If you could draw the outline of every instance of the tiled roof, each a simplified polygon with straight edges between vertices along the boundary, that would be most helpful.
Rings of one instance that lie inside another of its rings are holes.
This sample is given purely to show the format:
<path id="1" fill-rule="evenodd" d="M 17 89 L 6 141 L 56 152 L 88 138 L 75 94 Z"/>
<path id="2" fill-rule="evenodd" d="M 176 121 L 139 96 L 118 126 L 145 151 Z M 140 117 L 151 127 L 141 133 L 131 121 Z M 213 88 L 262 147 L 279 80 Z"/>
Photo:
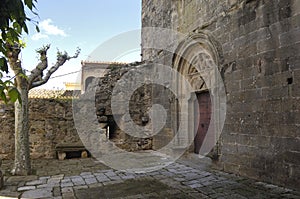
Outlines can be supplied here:
<path id="1" fill-rule="evenodd" d="M 29 91 L 29 98 L 49 99 L 67 99 L 78 98 L 81 92 L 82 91 L 77 90 L 73 91 L 74 90 L 56 90 L 38 89 L 33 89 Z"/>
<path id="2" fill-rule="evenodd" d="M 98 61 L 89 61 L 85 60 L 87 61 L 81 61 L 82 66 L 83 65 L 88 64 L 100 64 L 115 65 L 125 65 L 129 63 L 121 62 L 112 62 Z"/>

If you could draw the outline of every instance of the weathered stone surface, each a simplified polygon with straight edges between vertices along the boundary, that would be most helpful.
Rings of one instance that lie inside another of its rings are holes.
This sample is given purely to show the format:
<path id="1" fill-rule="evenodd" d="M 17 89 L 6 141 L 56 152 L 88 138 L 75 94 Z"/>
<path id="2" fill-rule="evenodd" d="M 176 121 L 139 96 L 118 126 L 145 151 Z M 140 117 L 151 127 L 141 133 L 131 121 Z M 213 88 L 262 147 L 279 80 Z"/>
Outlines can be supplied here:
<path id="1" fill-rule="evenodd" d="M 219 166 L 226 171 L 274 183 L 295 187 L 300 183 L 299 149 L 299 126 L 300 110 L 299 105 L 300 72 L 299 68 L 300 60 L 299 54 L 300 44 L 300 20 L 299 1 L 291 0 L 265 1 L 260 0 L 254 1 L 241 0 L 215 1 L 186 0 L 180 1 L 167 1 L 159 0 L 154 2 L 143 1 L 142 12 L 142 27 L 152 27 L 167 28 L 188 35 L 209 35 L 199 45 L 206 49 L 210 49 L 205 43 L 213 41 L 214 50 L 217 54 L 215 60 L 225 86 L 227 102 L 227 109 L 225 125 L 222 131 L 221 140 Z M 142 35 L 142 53 L 144 61 L 153 60 L 161 64 L 177 67 L 173 60 L 179 55 L 173 55 L 160 49 L 147 48 L 157 40 L 161 43 L 166 42 L 156 38 L 151 31 L 144 31 Z M 180 47 L 184 42 L 174 39 L 173 43 L 169 43 L 165 46 L 175 46 L 174 50 Z M 186 46 L 186 56 L 192 56 L 199 53 L 191 47 Z M 158 95 L 163 104 L 168 104 L 169 99 L 162 95 Z M 189 64 L 183 66 L 185 71 L 189 69 Z M 174 112 L 172 117 L 175 121 L 177 112 Z M 193 61 L 197 67 L 197 56 Z"/>
<path id="2" fill-rule="evenodd" d="M 16 190 L 19 191 L 24 191 L 33 190 L 37 187 L 33 186 L 23 186 L 25 187 L 20 187 Z"/>
<path id="3" fill-rule="evenodd" d="M 72 108 L 72 99 L 29 99 L 30 129 L 31 159 L 44 158 L 56 158 L 55 146 L 61 142 L 74 143 L 78 142 L 80 139 L 75 128 L 73 119 Z M 3 118 L 0 122 L 2 129 L 0 133 L 0 158 L 11 159 L 14 157 L 14 111 L 13 106 L 0 104 L 0 117 Z"/>
<path id="4" fill-rule="evenodd" d="M 57 170 L 66 175 L 38 176 L 34 176 L 38 179 L 46 180 L 49 179 L 59 179 L 60 183 L 56 185 L 44 184 L 36 186 L 31 186 L 32 190 L 18 192 L 17 189 L 25 186 L 24 178 L 15 178 L 16 186 L 5 186 L 0 192 L 1 197 L 26 198 L 87 198 L 91 197 L 102 198 L 103 196 L 111 198 L 119 197 L 140 198 L 228 198 L 299 198 L 300 194 L 298 191 L 262 182 L 240 177 L 212 169 L 208 166 L 210 161 L 191 157 L 187 159 L 182 159 L 175 162 L 162 169 L 148 173 L 135 174 L 109 169 L 103 165 L 99 169 L 99 165 L 95 164 L 91 166 L 92 159 L 72 159 L 64 162 L 57 160 L 53 161 L 45 160 L 33 161 L 33 167 L 40 165 L 44 165 L 39 169 L 49 172 L 53 170 Z M 75 172 L 70 177 L 67 172 L 58 166 L 63 164 Z M 71 179 L 76 179 L 85 180 L 86 184 L 78 185 L 71 183 Z M 98 177 L 102 176 L 106 177 L 106 182 L 95 182 L 95 176 Z M 124 180 L 116 179 L 112 177 L 124 177 Z M 79 161 L 83 168 L 78 167 Z"/>
<path id="5" fill-rule="evenodd" d="M 25 184 L 25 182 L 37 180 L 37 176 L 31 175 L 29 176 L 8 176 L 6 180 L 5 181 L 7 185 L 19 185 L 17 184 L 21 181 L 24 182 L 22 186 L 26 185 Z M 6 168 L 6 171 L 8 171 L 8 168 Z"/>
<path id="6" fill-rule="evenodd" d="M 90 178 L 84 179 L 87 185 L 98 183 L 97 179 L 94 177 L 92 178 Z"/>
<path id="7" fill-rule="evenodd" d="M 53 196 L 52 193 L 52 188 L 45 188 L 41 189 L 38 189 L 26 191 L 22 194 L 22 198 L 33 198 L 31 199 L 36 198 L 51 198 Z"/>
<path id="8" fill-rule="evenodd" d="M 37 180 L 31 181 L 26 183 L 26 186 L 33 186 L 42 184 L 46 183 L 47 180 L 45 179 L 43 180 Z"/>
<path id="9" fill-rule="evenodd" d="M 76 186 L 83 185 L 85 185 L 86 184 L 83 178 L 79 176 L 75 176 L 75 177 L 71 179 L 73 184 Z"/>
<path id="10" fill-rule="evenodd" d="M 146 150 L 152 148 L 152 138 L 140 138 L 129 135 L 129 132 L 133 132 L 131 131 L 132 125 L 127 125 L 129 118 L 121 117 L 126 112 L 121 108 L 117 110 L 117 113 L 112 113 L 111 103 L 112 93 L 114 92 L 118 94 L 118 102 L 113 102 L 115 103 L 126 104 L 125 98 L 130 92 L 134 92 L 132 96 L 130 96 L 129 108 L 130 118 L 134 121 L 136 125 L 140 125 L 143 126 L 149 122 L 145 120 L 147 113 L 147 109 L 151 99 L 149 89 L 147 86 L 143 86 L 134 91 L 126 90 L 132 84 L 138 82 L 130 82 L 135 77 L 133 77 L 126 72 L 133 71 L 137 70 L 137 65 L 141 63 L 133 63 L 133 64 L 118 66 L 110 66 L 108 72 L 103 77 L 98 79 L 95 97 L 98 121 L 100 123 L 105 123 L 107 124 L 106 128 L 109 127 L 109 134 L 107 138 L 116 143 L 117 146 L 128 151 Z M 120 85 L 125 86 L 125 90 L 118 90 L 115 88 L 116 84 Z M 126 73 L 128 74 L 127 78 L 121 78 Z M 122 131 L 117 124 L 117 123 L 122 125 Z"/>

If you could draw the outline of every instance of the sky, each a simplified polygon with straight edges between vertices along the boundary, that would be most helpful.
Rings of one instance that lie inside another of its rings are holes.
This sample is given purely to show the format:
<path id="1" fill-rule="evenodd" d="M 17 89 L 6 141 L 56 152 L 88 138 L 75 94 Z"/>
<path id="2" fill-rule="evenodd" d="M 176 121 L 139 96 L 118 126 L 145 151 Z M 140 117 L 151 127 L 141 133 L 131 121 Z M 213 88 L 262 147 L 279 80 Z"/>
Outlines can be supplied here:
<path id="1" fill-rule="evenodd" d="M 38 21 L 40 32 L 36 32 L 34 23 L 28 23 L 29 29 L 29 35 L 24 34 L 22 39 L 26 43 L 26 47 L 22 51 L 20 56 L 24 69 L 31 70 L 38 64 L 38 57 L 35 50 L 49 43 L 52 46 L 48 52 L 48 62 L 50 67 L 55 63 L 57 48 L 61 51 L 67 51 L 71 56 L 75 53 L 77 46 L 82 50 L 78 58 L 67 62 L 52 75 L 53 78 L 45 85 L 38 88 L 55 89 L 64 89 L 64 82 L 76 82 L 80 81 L 80 73 L 75 73 L 71 75 L 63 75 L 81 70 L 81 60 L 98 61 L 106 61 L 131 62 L 140 60 L 140 34 L 136 35 L 133 42 L 135 47 L 127 52 L 110 56 L 96 56 L 92 52 L 100 46 L 108 43 L 112 49 L 125 44 L 122 42 L 115 42 L 119 36 L 134 30 L 138 31 L 141 27 L 141 0 L 55 0 L 38 0 L 36 7 L 37 7 L 38 18 L 28 12 L 33 21 Z"/>

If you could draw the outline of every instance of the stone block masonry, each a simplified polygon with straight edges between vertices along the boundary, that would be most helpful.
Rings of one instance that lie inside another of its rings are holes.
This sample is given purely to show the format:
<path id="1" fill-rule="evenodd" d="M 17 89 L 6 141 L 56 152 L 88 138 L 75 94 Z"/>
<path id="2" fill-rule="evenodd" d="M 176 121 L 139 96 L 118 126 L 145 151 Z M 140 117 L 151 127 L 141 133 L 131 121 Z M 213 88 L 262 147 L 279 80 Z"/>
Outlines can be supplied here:
<path id="1" fill-rule="evenodd" d="M 219 169 L 249 177 L 269 182 L 297 188 L 300 183 L 300 133 L 299 129 L 300 123 L 300 80 L 300 0 L 231 0 L 214 1 L 196 0 L 168 1 L 159 0 L 150 1 L 144 0 L 142 10 L 142 27 L 153 27 L 168 28 L 189 35 L 206 34 L 216 44 L 215 49 L 218 53 L 218 68 L 222 76 L 226 91 L 227 103 L 226 121 L 219 142 L 221 144 L 220 157 L 217 163 Z M 155 60 L 162 64 L 169 65 L 175 67 L 169 52 L 144 48 L 142 52 L 144 60 Z M 151 46 L 151 33 L 147 32 L 142 35 L 142 46 Z M 191 47 L 190 54 L 198 54 Z M 175 44 L 182 41 L 174 41 Z"/>
<path id="2" fill-rule="evenodd" d="M 61 142 L 74 143 L 78 142 L 80 139 L 75 128 L 73 119 L 72 108 L 72 99 L 34 99 L 29 99 L 30 135 L 30 143 L 31 157 L 32 159 L 43 158 L 56 158 L 55 146 Z M 1 119 L 0 122 L 1 127 L 0 136 L 0 158 L 5 159 L 14 159 L 14 109 L 12 105 L 6 105 L 0 104 L 0 115 Z"/>

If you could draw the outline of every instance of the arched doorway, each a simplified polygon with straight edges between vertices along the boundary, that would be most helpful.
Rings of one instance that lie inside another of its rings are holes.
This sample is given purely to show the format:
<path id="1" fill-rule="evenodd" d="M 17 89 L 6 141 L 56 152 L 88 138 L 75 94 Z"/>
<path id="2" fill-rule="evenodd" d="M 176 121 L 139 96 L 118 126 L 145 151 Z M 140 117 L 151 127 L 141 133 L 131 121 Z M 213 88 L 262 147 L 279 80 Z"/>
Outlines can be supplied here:
<path id="1" fill-rule="evenodd" d="M 192 95 L 188 103 L 188 126 L 186 130 L 188 136 L 193 136 L 194 142 L 192 148 L 193 152 L 201 155 L 205 155 L 209 153 L 213 147 L 218 148 L 218 141 L 221 129 L 220 124 L 225 121 L 221 117 L 220 98 L 225 97 L 225 92 L 223 82 L 219 74 L 218 69 L 220 58 L 218 45 L 214 41 L 211 36 L 205 33 L 195 33 L 188 38 L 182 41 L 178 46 L 173 57 L 172 61 L 174 69 L 180 73 L 188 80 L 192 87 L 193 91 L 196 95 Z M 177 85 L 178 93 L 182 93 L 182 85 Z M 175 110 L 176 115 L 174 121 L 178 121 L 179 112 Z M 174 109 L 179 106 L 176 104 Z M 178 123 L 173 126 L 177 127 Z M 218 91 L 223 90 L 221 93 Z M 219 84 L 221 80 L 222 84 Z M 218 154 L 218 149 L 216 151 Z"/>

